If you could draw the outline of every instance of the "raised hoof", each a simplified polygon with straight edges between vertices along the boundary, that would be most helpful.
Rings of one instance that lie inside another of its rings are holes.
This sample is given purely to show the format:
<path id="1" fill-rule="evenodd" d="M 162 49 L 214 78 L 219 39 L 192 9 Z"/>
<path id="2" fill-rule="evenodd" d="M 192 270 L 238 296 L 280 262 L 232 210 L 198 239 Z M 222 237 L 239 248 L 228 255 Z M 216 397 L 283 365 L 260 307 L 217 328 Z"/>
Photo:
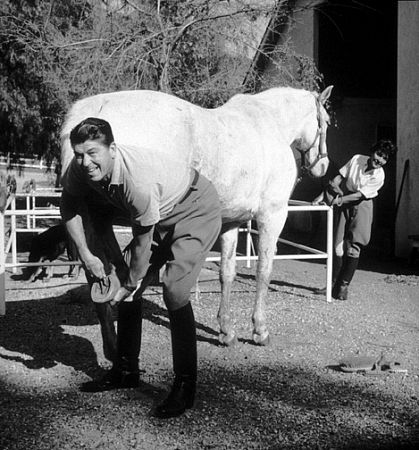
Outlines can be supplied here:
<path id="1" fill-rule="evenodd" d="M 219 336 L 219 340 L 220 344 L 224 346 L 229 347 L 235 346 L 238 340 L 237 339 L 236 335 L 227 335 L 220 333 Z"/>
<path id="2" fill-rule="evenodd" d="M 256 345 L 261 346 L 265 346 L 269 345 L 270 341 L 270 338 L 268 333 L 265 337 L 263 337 L 257 334 L 253 334 L 253 341 Z"/>

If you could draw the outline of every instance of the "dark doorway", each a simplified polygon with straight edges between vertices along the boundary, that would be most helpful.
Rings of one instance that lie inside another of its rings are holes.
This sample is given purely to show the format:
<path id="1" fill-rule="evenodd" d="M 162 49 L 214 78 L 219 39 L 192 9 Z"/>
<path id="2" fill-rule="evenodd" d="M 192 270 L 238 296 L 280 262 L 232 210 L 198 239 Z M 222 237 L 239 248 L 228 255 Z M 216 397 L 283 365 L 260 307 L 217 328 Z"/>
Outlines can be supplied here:
<path id="1" fill-rule="evenodd" d="M 320 7 L 318 14 L 318 36 L 319 40 L 318 67 L 320 71 L 324 76 L 325 85 L 335 84 L 333 97 L 396 98 L 397 84 L 397 1 L 367 0 L 353 1 L 341 0 L 330 0 Z"/>
<path id="2" fill-rule="evenodd" d="M 367 0 L 330 0 L 320 6 L 317 13 L 318 33 L 318 67 L 324 78 L 324 86 L 334 84 L 331 107 L 337 118 L 337 126 L 329 131 L 328 145 L 331 158 L 340 166 L 356 153 L 368 154 L 368 145 L 381 138 L 386 138 L 396 142 L 397 50 L 397 31 L 398 9 L 397 1 Z M 394 255 L 394 228 L 396 193 L 396 161 L 392 161 L 385 166 L 386 182 L 376 201 L 374 226 L 369 251 L 378 251 L 382 254 Z M 380 102 L 384 102 L 388 111 L 384 119 L 380 113 Z M 368 107 L 371 110 L 368 127 L 362 115 Z M 366 135 L 360 137 L 360 132 Z M 374 123 L 374 110 L 376 119 Z"/>

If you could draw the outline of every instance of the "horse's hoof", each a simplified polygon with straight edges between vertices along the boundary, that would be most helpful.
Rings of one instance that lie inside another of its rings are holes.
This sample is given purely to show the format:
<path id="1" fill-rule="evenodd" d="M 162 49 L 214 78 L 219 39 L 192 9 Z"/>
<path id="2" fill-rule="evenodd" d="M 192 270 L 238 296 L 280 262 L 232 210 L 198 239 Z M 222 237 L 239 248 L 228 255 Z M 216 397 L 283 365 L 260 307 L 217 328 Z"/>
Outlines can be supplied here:
<path id="1" fill-rule="evenodd" d="M 265 346 L 269 345 L 270 341 L 269 334 L 267 334 L 264 336 L 262 336 L 257 334 L 253 334 L 253 340 L 256 345 L 261 346 Z"/>
<path id="2" fill-rule="evenodd" d="M 227 335 L 220 333 L 219 336 L 219 340 L 220 344 L 227 347 L 231 347 L 235 345 L 237 342 L 237 338 L 234 334 L 232 335 Z"/>

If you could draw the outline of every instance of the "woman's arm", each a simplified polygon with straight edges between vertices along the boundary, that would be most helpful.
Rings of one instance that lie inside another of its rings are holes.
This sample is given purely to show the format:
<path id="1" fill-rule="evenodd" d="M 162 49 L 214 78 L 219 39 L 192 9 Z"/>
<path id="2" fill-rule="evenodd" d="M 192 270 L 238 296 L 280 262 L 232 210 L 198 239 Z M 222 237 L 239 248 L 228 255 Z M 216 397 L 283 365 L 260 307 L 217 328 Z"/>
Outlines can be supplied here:
<path id="1" fill-rule="evenodd" d="M 360 200 L 364 197 L 362 193 L 358 191 L 358 192 L 351 193 L 346 195 L 337 195 L 333 200 L 331 204 L 334 205 L 340 206 L 344 204 L 349 203 L 355 202 Z"/>
<path id="2" fill-rule="evenodd" d="M 342 175 L 341 174 L 337 174 L 329 183 L 327 189 L 331 194 L 339 195 L 343 195 L 343 191 L 340 186 L 342 182 L 344 179 Z"/>

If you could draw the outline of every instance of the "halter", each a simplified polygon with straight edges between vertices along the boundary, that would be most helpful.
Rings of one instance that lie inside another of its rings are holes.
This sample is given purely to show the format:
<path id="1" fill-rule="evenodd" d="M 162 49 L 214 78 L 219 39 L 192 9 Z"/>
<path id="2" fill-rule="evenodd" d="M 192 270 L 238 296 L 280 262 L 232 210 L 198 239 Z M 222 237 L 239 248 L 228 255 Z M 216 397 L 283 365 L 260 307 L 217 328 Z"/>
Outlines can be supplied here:
<path id="1" fill-rule="evenodd" d="M 320 102 L 317 97 L 315 100 L 316 101 L 317 117 L 318 127 L 314 139 L 312 143 L 308 148 L 304 150 L 297 147 L 296 150 L 300 151 L 301 159 L 301 175 L 298 179 L 299 182 L 303 176 L 310 172 L 313 167 L 322 159 L 328 156 L 326 149 L 326 132 L 323 128 L 321 122 L 322 122 L 321 115 L 321 106 Z M 314 147 L 316 142 L 320 136 L 319 148 L 319 152 L 317 156 L 311 164 L 306 165 L 306 156 L 309 151 Z"/>

